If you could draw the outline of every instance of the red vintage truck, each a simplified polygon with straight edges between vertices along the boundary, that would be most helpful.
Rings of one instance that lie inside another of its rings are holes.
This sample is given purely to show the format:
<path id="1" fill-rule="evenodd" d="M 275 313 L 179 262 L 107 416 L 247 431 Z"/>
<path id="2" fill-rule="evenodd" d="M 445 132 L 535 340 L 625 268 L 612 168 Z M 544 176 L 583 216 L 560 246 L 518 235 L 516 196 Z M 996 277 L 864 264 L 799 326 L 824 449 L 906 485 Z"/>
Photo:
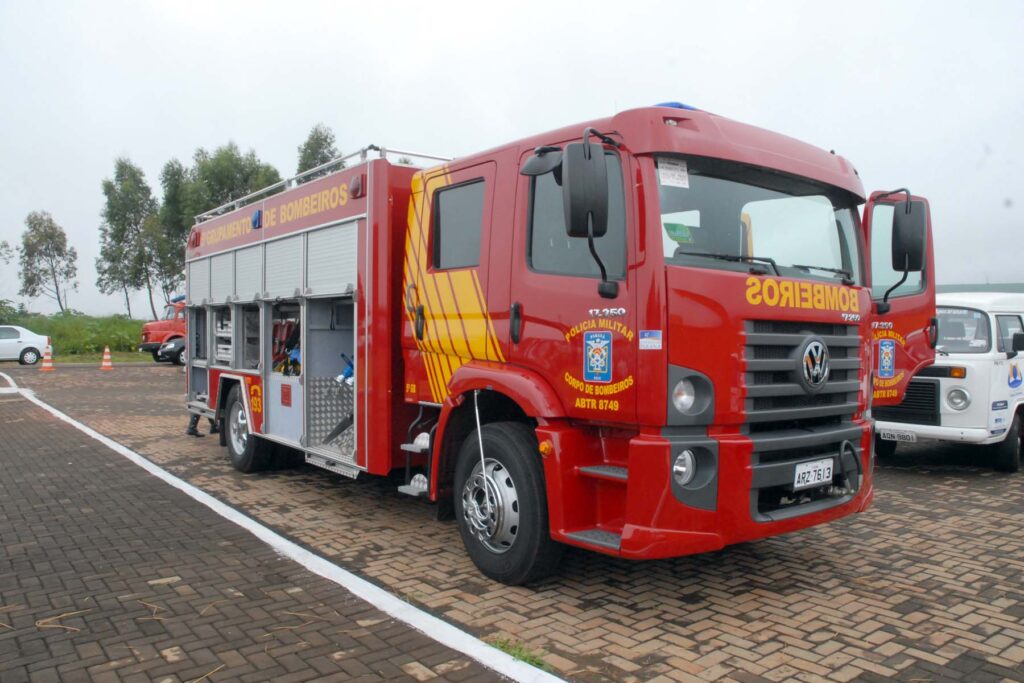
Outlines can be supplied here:
<path id="1" fill-rule="evenodd" d="M 273 466 L 283 446 L 301 453 L 306 462 L 348 476 L 405 473 L 399 491 L 436 502 L 438 517 L 455 516 L 468 553 L 485 575 L 516 585 L 553 572 L 565 544 L 634 560 L 678 556 L 802 529 L 867 509 L 873 497 L 872 405 L 898 403 L 910 376 L 934 359 L 934 274 L 928 203 L 904 190 L 865 195 L 857 170 L 845 158 L 793 139 L 676 103 L 666 103 L 552 131 L 423 169 L 389 161 L 389 151 L 373 147 L 306 173 L 334 172 L 307 183 L 301 175 L 198 217 L 188 242 L 188 411 L 218 420 L 235 468 L 248 472 Z"/>
<path id="2" fill-rule="evenodd" d="M 182 365 L 185 359 L 184 352 L 184 346 L 167 350 L 162 350 L 163 345 L 178 339 L 183 339 L 187 334 L 185 311 L 185 294 L 172 299 L 165 307 L 163 317 L 157 320 L 149 321 L 143 325 L 139 347 L 139 352 L 150 352 L 155 362 L 169 361 Z"/>

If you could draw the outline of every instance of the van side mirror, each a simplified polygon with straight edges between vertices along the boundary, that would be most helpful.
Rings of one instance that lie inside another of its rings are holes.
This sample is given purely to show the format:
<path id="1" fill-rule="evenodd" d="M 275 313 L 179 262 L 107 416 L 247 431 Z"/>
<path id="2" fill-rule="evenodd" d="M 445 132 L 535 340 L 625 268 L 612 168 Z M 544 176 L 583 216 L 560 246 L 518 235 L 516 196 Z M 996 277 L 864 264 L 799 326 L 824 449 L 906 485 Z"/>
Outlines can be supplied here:
<path id="1" fill-rule="evenodd" d="M 892 268 L 896 271 L 919 272 L 923 269 L 925 256 L 926 210 L 923 202 L 916 202 L 908 200 L 894 204 L 892 238 Z"/>
<path id="2" fill-rule="evenodd" d="M 606 233 L 608 220 L 608 192 L 607 169 L 603 145 L 601 143 L 585 142 L 567 144 L 562 155 L 562 185 L 567 236 L 585 238 L 600 238 Z"/>
<path id="3" fill-rule="evenodd" d="M 1012 338 L 1011 348 L 1013 352 L 1017 352 L 1024 351 L 1024 333 L 1015 333 Z"/>

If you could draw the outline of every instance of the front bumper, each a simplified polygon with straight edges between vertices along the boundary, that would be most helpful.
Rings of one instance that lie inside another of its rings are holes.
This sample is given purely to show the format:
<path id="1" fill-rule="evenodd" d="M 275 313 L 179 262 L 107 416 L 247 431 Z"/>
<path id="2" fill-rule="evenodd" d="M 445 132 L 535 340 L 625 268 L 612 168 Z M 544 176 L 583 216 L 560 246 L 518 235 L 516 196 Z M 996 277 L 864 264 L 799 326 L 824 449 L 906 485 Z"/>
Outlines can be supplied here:
<path id="1" fill-rule="evenodd" d="M 980 444 L 997 440 L 999 437 L 992 436 L 988 430 L 983 428 L 968 428 L 935 426 L 884 421 L 876 421 L 875 426 L 876 431 L 887 429 L 912 433 L 921 439 L 932 439 L 946 441 Z"/>
<path id="2" fill-rule="evenodd" d="M 141 352 L 149 352 L 158 351 L 164 342 L 144 342 L 139 345 L 138 350 Z"/>
<path id="3" fill-rule="evenodd" d="M 593 454 L 602 452 L 576 429 L 547 425 L 537 429 L 539 438 L 554 441 L 554 452 L 544 459 L 552 537 L 556 540 L 631 559 L 655 559 L 712 551 L 728 545 L 778 535 L 831 521 L 869 508 L 873 497 L 871 425 L 861 421 L 830 433 L 817 435 L 822 443 L 833 437 L 840 441 L 852 440 L 853 452 L 847 450 L 842 467 L 836 452 L 833 469 L 835 480 L 852 486 L 822 487 L 810 494 L 794 493 L 795 498 L 809 500 L 773 507 L 776 493 L 785 501 L 797 464 L 826 458 L 830 455 L 799 444 L 800 434 L 790 435 L 797 447 L 781 442 L 770 444 L 742 434 L 713 436 L 642 434 L 629 440 L 627 478 L 619 483 L 594 482 L 577 475 Z M 671 476 L 671 461 L 682 448 L 706 449 L 714 455 L 703 457 L 705 463 L 714 462 L 714 478 L 703 482 L 704 494 L 694 497 L 678 490 Z M 618 546 L 595 547 L 579 541 L 580 531 L 589 528 L 620 535 Z"/>

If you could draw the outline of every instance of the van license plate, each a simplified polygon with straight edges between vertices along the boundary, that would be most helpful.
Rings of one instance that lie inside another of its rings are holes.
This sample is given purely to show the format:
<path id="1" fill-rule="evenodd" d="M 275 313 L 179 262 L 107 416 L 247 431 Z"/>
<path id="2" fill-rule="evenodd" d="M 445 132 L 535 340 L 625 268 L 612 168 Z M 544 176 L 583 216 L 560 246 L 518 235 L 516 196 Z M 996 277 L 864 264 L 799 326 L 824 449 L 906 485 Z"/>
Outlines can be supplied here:
<path id="1" fill-rule="evenodd" d="M 831 484 L 833 476 L 833 458 L 826 459 L 802 463 L 797 464 L 794 477 L 794 489 L 800 489 Z"/>
<path id="2" fill-rule="evenodd" d="M 888 429 L 884 430 L 879 430 L 878 434 L 881 440 L 909 443 L 916 443 L 916 434 L 912 432 L 900 430 L 893 430 Z"/>

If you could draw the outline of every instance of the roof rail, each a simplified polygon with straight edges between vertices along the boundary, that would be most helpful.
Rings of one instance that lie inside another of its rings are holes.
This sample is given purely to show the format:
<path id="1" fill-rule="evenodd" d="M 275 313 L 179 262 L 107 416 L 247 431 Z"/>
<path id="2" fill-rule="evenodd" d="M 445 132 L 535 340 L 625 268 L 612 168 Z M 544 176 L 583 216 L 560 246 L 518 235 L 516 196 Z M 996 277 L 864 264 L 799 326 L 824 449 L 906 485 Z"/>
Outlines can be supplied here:
<path id="1" fill-rule="evenodd" d="M 341 156 L 291 177 L 280 181 L 244 196 L 226 203 L 218 207 L 195 216 L 196 223 L 200 223 L 231 211 L 235 210 L 271 193 L 281 189 L 287 190 L 297 186 L 302 179 L 333 168 L 332 173 L 341 170 L 345 161 L 358 157 L 361 163 L 368 160 L 370 152 L 379 152 L 379 158 L 387 159 L 389 155 L 434 161 L 450 161 L 452 157 L 444 157 L 407 151 L 386 148 L 371 144 L 353 153 Z"/>

